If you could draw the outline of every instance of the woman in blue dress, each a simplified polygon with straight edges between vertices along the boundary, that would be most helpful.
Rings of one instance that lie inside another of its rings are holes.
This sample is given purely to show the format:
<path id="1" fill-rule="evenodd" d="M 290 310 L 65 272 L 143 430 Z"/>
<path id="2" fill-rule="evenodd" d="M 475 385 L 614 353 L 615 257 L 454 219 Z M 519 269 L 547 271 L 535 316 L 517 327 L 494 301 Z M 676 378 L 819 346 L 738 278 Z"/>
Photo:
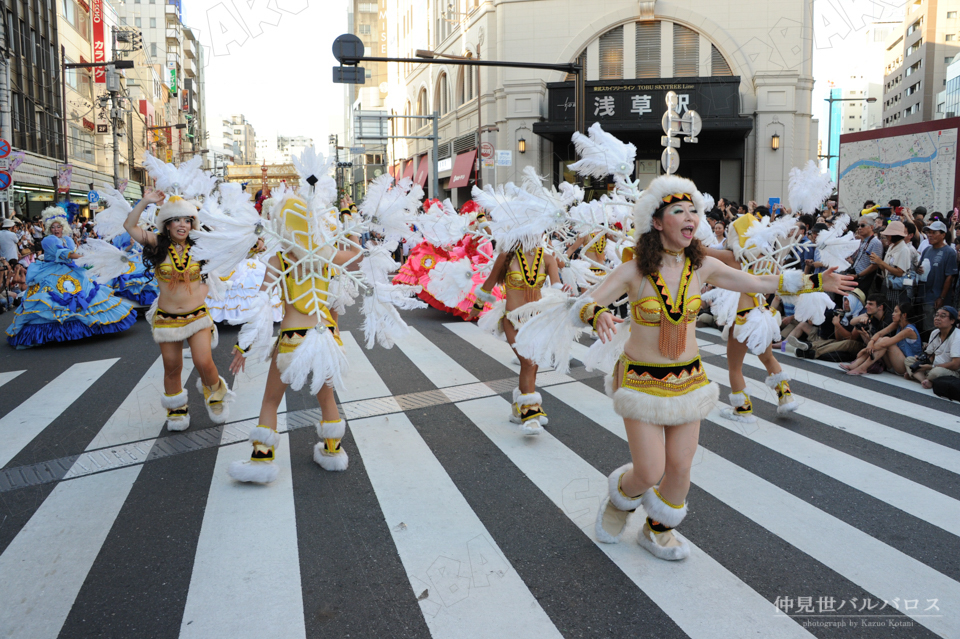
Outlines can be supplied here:
<path id="1" fill-rule="evenodd" d="M 25 348 L 51 342 L 59 342 L 80 339 L 88 336 L 121 332 L 135 324 L 136 315 L 131 302 L 115 296 L 110 288 L 91 281 L 73 261 L 77 257 L 76 246 L 69 232 L 69 221 L 66 212 L 58 207 L 49 207 L 41 214 L 46 235 L 42 241 L 43 259 L 29 265 L 26 279 L 27 291 L 12 323 L 6 331 L 8 344 L 18 348 Z"/>
<path id="2" fill-rule="evenodd" d="M 131 300 L 137 305 L 147 307 L 151 306 L 159 293 L 157 282 L 152 272 L 147 272 L 144 266 L 142 258 L 142 247 L 130 237 L 128 233 L 124 232 L 111 240 L 112 244 L 125 253 L 129 261 L 129 265 L 127 271 L 109 282 L 109 286 L 114 290 L 115 295 Z"/>

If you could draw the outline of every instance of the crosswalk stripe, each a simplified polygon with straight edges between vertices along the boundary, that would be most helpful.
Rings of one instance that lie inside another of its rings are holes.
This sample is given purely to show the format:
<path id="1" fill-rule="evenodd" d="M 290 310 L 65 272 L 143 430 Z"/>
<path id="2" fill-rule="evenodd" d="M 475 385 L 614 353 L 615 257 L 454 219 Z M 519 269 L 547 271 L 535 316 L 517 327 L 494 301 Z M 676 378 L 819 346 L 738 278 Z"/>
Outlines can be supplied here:
<path id="1" fill-rule="evenodd" d="M 4 444 L 0 449 L 0 468 L 5 466 L 41 432 L 78 399 L 112 366 L 120 359 L 112 358 L 101 360 L 74 364 L 43 388 L 0 419 L 0 439 Z"/>
<path id="2" fill-rule="evenodd" d="M 793 637 L 810 637 L 808 633 L 788 617 L 774 615 L 770 603 L 711 557 L 692 545 L 692 556 L 681 564 L 656 559 L 638 547 L 635 541 L 642 517 L 633 517 L 619 545 L 596 543 L 600 549 L 658 606 L 691 637 L 709 639 L 721 636 L 740 636 L 745 626 L 760 636 Z M 606 477 L 547 432 L 543 433 L 533 442 L 519 435 L 518 430 L 505 419 L 510 409 L 509 403 L 499 396 L 458 403 L 457 407 L 549 498 L 593 541 L 596 513 L 607 491 Z M 558 396 L 582 384 L 576 383 L 550 387 L 546 392 Z M 698 605 L 689 606 L 691 599 Z"/>
<path id="3" fill-rule="evenodd" d="M 435 639 L 461 637 L 467 628 L 472 636 L 497 638 L 521 636 L 558 638 L 562 636 L 517 573 L 405 414 L 399 414 L 351 421 L 350 428 L 400 557 L 431 633 Z M 349 386 L 369 381 L 353 378 Z"/>
<path id="4" fill-rule="evenodd" d="M 25 372 L 24 370 L 16 371 L 0 372 L 0 387 L 6 384 Z"/>
<path id="5" fill-rule="evenodd" d="M 912 393 L 934 398 L 946 402 L 950 400 L 936 396 L 932 390 L 923 388 L 920 384 L 897 375 L 888 374 L 866 375 L 864 379 L 896 387 Z M 817 359 L 803 359 L 802 361 L 834 371 L 840 371 L 838 363 Z M 698 333 L 706 334 L 719 339 L 723 339 L 720 331 L 707 327 L 696 329 Z M 722 343 L 718 344 L 714 341 L 698 339 L 702 346 L 720 346 L 725 348 Z M 783 365 L 782 358 L 779 358 Z M 855 386 L 859 389 L 863 387 Z"/>
<path id="6" fill-rule="evenodd" d="M 954 499 L 855 457 L 758 417 L 757 423 L 745 424 L 731 421 L 720 416 L 720 409 L 715 409 L 710 415 L 710 421 L 861 491 L 960 537 L 960 502 Z M 717 380 L 724 370 L 709 364 L 704 364 L 709 377 Z M 762 389 L 754 388 L 755 396 L 776 406 L 777 401 L 768 399 Z M 804 406 L 815 403 L 806 399 Z M 755 387 L 761 383 L 749 380 Z"/>
<path id="7" fill-rule="evenodd" d="M 306 636 L 303 609 L 298 546 L 290 458 L 289 435 L 283 434 L 277 450 L 278 479 L 268 486 L 245 484 L 233 481 L 226 472 L 231 461 L 250 458 L 250 445 L 223 446 L 219 449 L 206 504 L 179 636 L 184 639 L 218 636 L 257 639 L 262 638 L 266 627 L 273 636 L 293 639 Z M 231 421 L 258 417 L 270 365 L 268 361 L 251 366 L 234 380 L 233 389 L 237 396 L 231 407 Z M 278 431 L 285 431 L 285 398 L 278 408 Z M 222 443 L 228 443 L 230 436 L 226 431 Z"/>
<path id="8" fill-rule="evenodd" d="M 909 402 L 894 396 L 874 391 L 787 364 L 781 363 L 783 370 L 797 381 L 835 393 L 864 404 L 910 417 L 947 430 L 960 433 L 960 416 Z M 757 356 L 748 354 L 744 361 L 744 365 L 757 369 L 765 369 Z M 712 354 L 725 356 L 726 350 L 724 346 L 714 345 L 701 349 Z"/>
<path id="9" fill-rule="evenodd" d="M 379 376 L 364 354 L 361 346 L 349 331 L 342 331 L 341 336 L 349 364 L 349 371 L 347 377 L 351 379 L 368 380 L 365 384 L 351 384 L 345 379 L 346 389 L 337 392 L 338 399 L 343 402 L 382 397 L 388 397 L 392 395 L 389 389 Z"/>
<path id="10" fill-rule="evenodd" d="M 820 423 L 843 431 L 906 455 L 960 475 L 960 451 L 876 422 L 861 416 L 852 414 L 808 398 L 802 397 L 794 392 L 799 404 L 796 414 L 815 420 Z M 746 377 L 753 401 L 760 401 L 774 405 L 779 404 L 776 395 L 761 382 Z M 703 362 L 710 378 L 726 385 L 728 370 Z"/>
<path id="11" fill-rule="evenodd" d="M 465 384 L 480 383 L 478 379 L 461 366 L 452 358 L 431 342 L 411 326 L 409 333 L 402 340 L 398 341 L 396 345 L 427 378 L 438 388 L 443 388 Z"/>
<path id="12" fill-rule="evenodd" d="M 693 463 L 692 482 L 758 524 L 867 591 L 889 601 L 906 596 L 938 598 L 942 601 L 960 602 L 960 583 L 890 547 L 856 528 L 827 514 L 799 498 L 711 452 L 701 445 Z M 592 419 L 615 435 L 626 441 L 622 421 L 613 410 L 612 403 L 603 393 L 578 382 L 546 390 L 559 400 Z M 944 636 L 953 636 L 960 632 L 960 618 L 923 616 L 920 612 L 904 611 L 919 623 Z M 899 575 L 892 581 L 889 575 Z"/>
<path id="13" fill-rule="evenodd" d="M 0 557 L 0 600 L 7 603 L 0 608 L 0 624 L 10 635 L 37 638 L 56 637 L 142 467 L 136 466 L 59 483 Z M 165 412 L 144 410 L 143 402 L 151 401 L 159 407 L 159 397 L 147 394 L 158 384 L 162 387 L 163 372 L 162 361 L 159 357 L 89 445 L 88 450 L 95 448 L 98 441 L 120 441 L 134 433 L 141 437 L 156 436 L 164 426 Z M 185 361 L 182 380 L 186 381 L 193 363 Z M 145 442 L 148 451 L 151 443 Z"/>

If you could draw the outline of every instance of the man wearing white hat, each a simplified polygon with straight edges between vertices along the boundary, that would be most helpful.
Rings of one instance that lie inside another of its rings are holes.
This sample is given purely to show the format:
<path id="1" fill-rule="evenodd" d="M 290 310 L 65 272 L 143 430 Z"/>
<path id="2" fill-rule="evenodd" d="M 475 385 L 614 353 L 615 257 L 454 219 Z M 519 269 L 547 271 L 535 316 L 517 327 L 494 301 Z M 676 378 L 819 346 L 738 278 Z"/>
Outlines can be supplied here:
<path id="1" fill-rule="evenodd" d="M 19 252 L 17 244 L 18 240 L 17 234 L 11 230 L 15 227 L 15 222 L 11 219 L 5 219 L 0 226 L 0 256 L 6 261 L 19 258 Z"/>

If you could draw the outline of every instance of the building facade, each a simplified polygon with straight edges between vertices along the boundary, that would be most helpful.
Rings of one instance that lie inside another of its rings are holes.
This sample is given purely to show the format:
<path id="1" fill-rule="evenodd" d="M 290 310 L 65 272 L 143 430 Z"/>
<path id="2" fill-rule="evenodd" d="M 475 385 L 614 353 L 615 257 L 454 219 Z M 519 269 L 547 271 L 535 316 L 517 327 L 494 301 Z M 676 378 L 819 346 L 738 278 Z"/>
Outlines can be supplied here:
<path id="1" fill-rule="evenodd" d="M 946 69 L 960 48 L 960 0 L 910 0 L 906 5 L 903 23 L 889 36 L 885 53 L 883 126 L 894 126 L 933 120 L 937 109 L 937 96 L 946 86 Z"/>
<path id="2" fill-rule="evenodd" d="M 393 57 L 412 57 L 417 49 L 490 60 L 585 64 L 587 85 L 587 126 L 596 120 L 619 137 L 638 146 L 636 178 L 647 182 L 660 172 L 660 119 L 665 109 L 664 94 L 669 88 L 681 96 L 681 111 L 695 109 L 705 121 L 697 144 L 682 145 L 679 174 L 692 177 L 705 192 L 742 201 L 785 195 L 788 171 L 815 157 L 817 133 L 811 110 L 812 70 L 812 1 L 781 0 L 759 7 L 734 1 L 642 2 L 619 0 L 598 4 L 585 14 L 582 3 L 566 0 L 499 3 L 477 0 L 387 0 L 388 50 Z M 516 181 L 526 165 L 556 181 L 571 177 L 567 167 L 573 160 L 573 81 L 560 72 L 523 69 L 412 64 L 390 64 L 387 104 L 395 114 L 440 115 L 440 152 L 432 159 L 430 140 L 397 140 L 387 146 L 394 174 L 423 179 L 437 166 L 442 190 L 430 196 L 451 196 L 458 204 L 468 197 L 471 184 Z M 427 135 L 427 122 L 395 125 L 395 134 Z M 489 161 L 470 160 L 482 149 Z M 598 183 L 595 192 L 607 187 Z"/>

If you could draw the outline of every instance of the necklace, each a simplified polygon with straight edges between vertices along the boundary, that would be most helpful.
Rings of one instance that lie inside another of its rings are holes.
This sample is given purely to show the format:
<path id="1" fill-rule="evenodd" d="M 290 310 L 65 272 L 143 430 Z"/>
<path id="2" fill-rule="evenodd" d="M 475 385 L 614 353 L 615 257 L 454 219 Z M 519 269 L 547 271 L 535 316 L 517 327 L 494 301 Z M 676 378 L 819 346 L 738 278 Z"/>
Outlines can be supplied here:
<path id="1" fill-rule="evenodd" d="M 663 251 L 667 254 L 673 256 L 678 264 L 680 263 L 683 255 L 685 251 L 674 251 L 664 248 L 663 247 Z"/>

